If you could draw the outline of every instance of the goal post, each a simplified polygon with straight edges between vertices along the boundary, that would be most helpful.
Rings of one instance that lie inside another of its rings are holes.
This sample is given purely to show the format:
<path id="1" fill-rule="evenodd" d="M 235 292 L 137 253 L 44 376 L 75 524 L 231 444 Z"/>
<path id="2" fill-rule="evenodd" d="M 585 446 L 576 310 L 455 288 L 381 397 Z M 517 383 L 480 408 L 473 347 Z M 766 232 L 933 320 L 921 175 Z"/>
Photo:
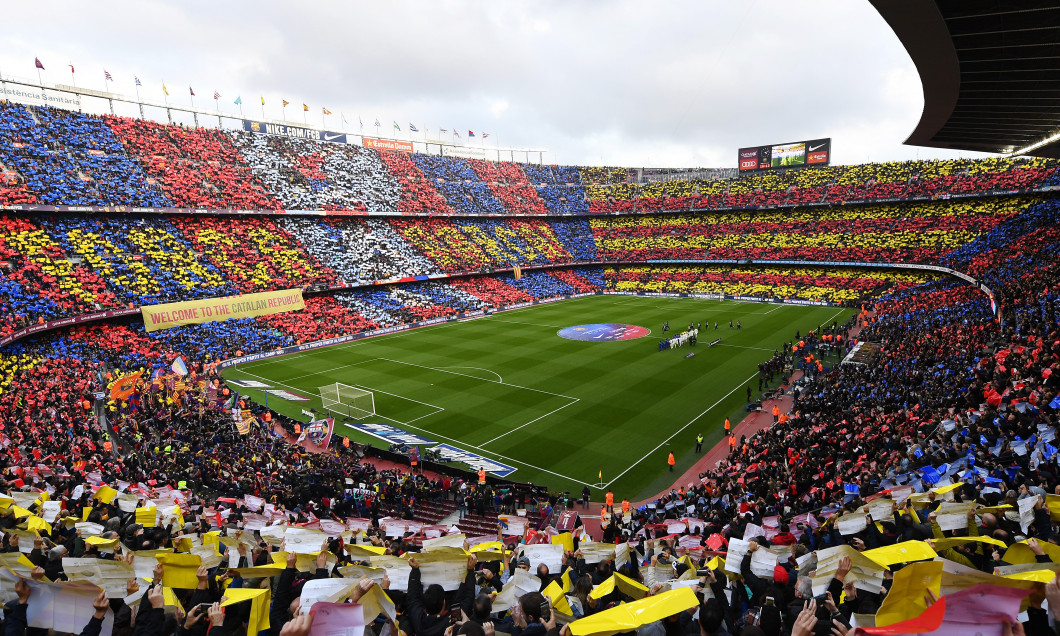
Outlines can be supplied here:
<path id="1" fill-rule="evenodd" d="M 336 414 L 352 418 L 362 418 L 375 415 L 374 394 L 368 390 L 339 383 L 318 387 L 319 392 L 324 410 Z"/>

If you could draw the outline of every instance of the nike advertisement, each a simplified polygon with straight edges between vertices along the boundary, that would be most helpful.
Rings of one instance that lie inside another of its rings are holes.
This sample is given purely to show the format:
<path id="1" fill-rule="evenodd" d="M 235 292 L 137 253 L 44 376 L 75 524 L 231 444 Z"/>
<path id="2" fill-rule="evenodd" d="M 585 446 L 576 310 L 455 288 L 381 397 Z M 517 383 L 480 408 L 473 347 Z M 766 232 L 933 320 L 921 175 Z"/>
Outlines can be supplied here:
<path id="1" fill-rule="evenodd" d="M 738 168 L 740 172 L 768 170 L 780 170 L 813 166 L 822 166 L 829 165 L 830 159 L 830 138 L 763 146 L 740 148 L 738 152 Z"/>
<path id="2" fill-rule="evenodd" d="M 335 143 L 347 143 L 346 133 L 320 130 L 251 120 L 243 120 L 243 129 L 247 132 L 260 133 Z"/>

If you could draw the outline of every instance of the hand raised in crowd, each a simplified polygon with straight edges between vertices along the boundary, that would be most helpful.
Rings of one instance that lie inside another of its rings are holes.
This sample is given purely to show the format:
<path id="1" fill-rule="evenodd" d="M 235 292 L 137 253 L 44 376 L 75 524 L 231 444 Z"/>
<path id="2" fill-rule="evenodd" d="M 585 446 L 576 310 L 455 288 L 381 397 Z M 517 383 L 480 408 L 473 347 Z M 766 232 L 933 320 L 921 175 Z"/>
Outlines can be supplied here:
<path id="1" fill-rule="evenodd" d="M 184 625 L 184 629 L 189 630 L 191 629 L 204 618 L 204 614 L 202 613 L 200 605 L 196 604 L 191 609 L 186 615 L 183 625 Z"/>
<path id="2" fill-rule="evenodd" d="M 94 611 L 93 616 L 98 619 L 103 619 L 110 608 L 109 600 L 104 590 L 101 588 L 93 602 Z"/>
<path id="3" fill-rule="evenodd" d="M 215 602 L 211 606 L 208 612 L 208 618 L 211 626 L 216 626 L 223 625 L 224 621 L 224 608 L 220 607 L 220 603 Z"/>
<path id="4" fill-rule="evenodd" d="M 804 609 L 800 612 L 795 621 L 791 632 L 791 636 L 813 636 L 817 621 L 816 616 L 816 601 L 812 599 L 804 603 Z"/>

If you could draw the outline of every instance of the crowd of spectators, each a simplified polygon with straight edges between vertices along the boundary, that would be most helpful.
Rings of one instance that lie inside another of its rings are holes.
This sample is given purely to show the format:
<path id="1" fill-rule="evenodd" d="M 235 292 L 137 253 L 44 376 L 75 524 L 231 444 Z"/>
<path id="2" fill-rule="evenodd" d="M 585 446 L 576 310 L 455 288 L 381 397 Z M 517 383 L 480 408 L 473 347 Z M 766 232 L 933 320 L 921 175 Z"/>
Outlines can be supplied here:
<path id="1" fill-rule="evenodd" d="M 592 213 L 651 212 L 663 210 L 701 210 L 739 208 L 755 208 L 796 205 L 886 201 L 917 198 L 944 198 L 949 195 L 998 192 L 1007 193 L 1050 185 L 1057 182 L 1057 161 L 1039 158 L 991 158 L 982 160 L 934 160 L 872 163 L 744 174 L 727 180 L 695 179 L 638 184 L 629 179 L 607 178 L 607 169 L 583 169 L 583 181 L 589 185 L 585 189 Z"/>
<path id="2" fill-rule="evenodd" d="M 228 135 L 218 130 L 170 125 L 126 117 L 106 116 L 104 121 L 120 140 L 126 154 L 137 161 L 153 179 L 154 183 L 175 207 L 256 210 L 273 210 L 281 207 L 274 195 L 266 191 L 264 185 L 255 176 Z"/>
<path id="3" fill-rule="evenodd" d="M 553 298 L 575 294 L 578 290 L 550 272 L 539 270 L 523 272 L 518 280 L 511 274 L 498 275 L 497 280 L 514 288 L 522 291 L 536 299 Z"/>
<path id="4" fill-rule="evenodd" d="M 233 143 L 239 150 L 256 177 L 272 192 L 287 210 L 343 210 L 376 213 L 397 213 L 400 196 L 400 186 L 377 153 L 357 145 L 347 144 L 321 143 L 297 138 L 234 132 L 230 133 Z"/>
<path id="5" fill-rule="evenodd" d="M 329 286 L 338 283 L 338 276 L 307 252 L 306 247 L 271 219 L 259 215 L 239 218 L 175 216 L 170 220 L 184 235 L 194 248 L 212 261 L 239 290 L 246 292 L 318 285 Z"/>
<path id="6" fill-rule="evenodd" d="M 501 277 L 470 277 L 455 279 L 450 282 L 451 286 L 475 297 L 486 303 L 488 307 L 499 307 L 516 303 L 529 302 L 534 299 L 531 295 L 521 289 L 501 280 Z"/>
<path id="7" fill-rule="evenodd" d="M 65 255 L 60 247 L 38 226 L 23 218 L 0 215 L 0 269 L 3 273 L 6 311 L 2 329 L 8 333 L 26 325 L 52 319 L 117 307 L 117 298 L 98 274 L 81 264 L 75 266 Z"/>
<path id="8" fill-rule="evenodd" d="M 1055 266 L 1056 206 L 1047 202 L 1027 206 L 1023 215 L 992 224 L 978 241 L 948 257 L 995 284 L 1004 322 L 998 322 L 981 291 L 947 280 L 904 280 L 851 323 L 824 325 L 808 334 L 779 334 L 774 360 L 786 375 L 823 355 L 825 342 L 872 342 L 880 347 L 862 364 L 839 364 L 791 383 L 792 406 L 772 427 L 732 443 L 727 460 L 648 505 L 604 510 L 602 546 L 577 531 L 556 570 L 503 553 L 461 544 L 436 555 L 408 538 L 422 504 L 459 499 L 487 514 L 501 509 L 508 497 L 466 481 L 403 474 L 363 461 L 362 450 L 335 437 L 327 453 L 311 453 L 294 442 L 295 423 L 235 395 L 216 376 L 211 363 L 235 352 L 259 351 L 378 324 L 366 312 L 344 313 L 342 297 L 354 294 L 400 321 L 447 310 L 505 304 L 575 290 L 571 276 L 593 283 L 594 269 L 471 278 L 360 290 L 309 299 L 307 312 L 170 329 L 148 335 L 137 325 L 105 324 L 25 339 L 0 351 L 3 484 L 10 514 L 0 517 L 6 550 L 25 553 L 29 563 L 8 562 L 27 582 L 4 579 L 6 630 L 54 626 L 35 609 L 46 586 L 56 595 L 76 592 L 60 581 L 82 577 L 69 557 L 101 560 L 132 574 L 111 585 L 98 572 L 87 577 L 105 585 L 93 608 L 72 611 L 90 630 L 110 622 L 122 633 L 248 633 L 268 619 L 271 633 L 296 633 L 321 617 L 297 618 L 297 609 L 320 599 L 313 581 L 335 578 L 364 609 L 366 623 L 419 636 L 441 634 L 446 605 L 464 609 L 453 632 L 478 634 L 471 625 L 516 634 L 562 633 L 564 621 L 605 621 L 617 602 L 680 600 L 684 605 L 637 624 L 642 633 L 848 634 L 852 622 L 918 617 L 941 595 L 958 608 L 963 589 L 976 582 L 977 603 L 991 608 L 975 627 L 1049 634 L 1048 616 L 1060 614 L 1060 584 L 1054 583 L 1054 493 L 1060 486 L 1055 428 L 1060 403 L 1052 373 L 1060 367 L 1060 275 Z M 866 289 L 881 278 L 875 274 L 771 268 L 753 273 L 807 288 Z M 144 371 L 134 397 L 106 403 L 102 421 L 92 403 L 115 371 Z M 203 230 L 283 244 L 290 235 L 280 227 L 237 218 L 235 226 Z M 675 285 L 739 281 L 748 273 L 671 268 L 661 275 Z M 432 559 L 462 564 L 450 590 L 423 586 Z M 382 590 L 402 612 L 376 622 L 379 597 Z M 556 530 L 503 537 L 499 546 L 532 543 Z M 168 369 L 179 352 L 190 373 L 177 378 Z M 225 405 L 247 411 L 241 433 Z M 62 508 L 49 522 L 45 496 Z M 958 625 L 965 618 L 946 611 L 939 619 Z M 276 517 L 290 521 L 289 529 L 268 526 Z M 317 544 L 298 547 L 308 531 Z M 497 536 L 471 538 L 494 546 Z M 300 250 L 296 262 L 316 262 Z M 174 557 L 147 551 L 173 548 Z M 629 280 L 649 282 L 633 269 Z M 410 551 L 412 560 L 387 561 Z"/>
<path id="9" fill-rule="evenodd" d="M 1035 198 L 1012 197 L 973 202 L 961 201 L 876 205 L 765 212 L 729 212 L 665 215 L 631 215 L 590 218 L 596 242 L 597 252 L 603 260 L 638 261 L 653 259 L 799 259 L 825 261 L 926 263 L 937 263 L 942 255 L 970 241 L 1037 202 Z"/>
<path id="10" fill-rule="evenodd" d="M 266 633 L 306 634 L 322 612 L 298 618 L 328 584 L 362 606 L 367 629 L 420 636 L 505 633 L 521 636 L 621 633 L 635 626 L 605 621 L 619 602 L 681 602 L 650 620 L 628 607 L 642 634 L 848 634 L 852 623 L 922 619 L 907 632 L 1001 633 L 1051 634 L 1060 615 L 1057 427 L 1060 399 L 1052 374 L 1060 369 L 1060 206 L 1053 200 L 1008 197 L 975 201 L 841 207 L 812 211 L 598 218 L 583 220 L 326 221 L 253 217 L 0 217 L 1 332 L 42 320 L 159 299 L 366 280 L 367 276 L 575 260 L 704 257 L 941 262 L 978 276 L 994 290 L 1001 314 L 979 290 L 951 280 L 830 268 L 575 268 L 364 288 L 307 297 L 307 310 L 147 333 L 138 322 L 95 324 L 32 337 L 0 349 L 0 493 L 5 634 L 45 628 L 89 634 L 244 634 L 270 623 Z M 319 454 L 295 443 L 298 424 L 236 395 L 217 375 L 213 363 L 226 357 L 429 318 L 604 287 L 840 299 L 886 293 L 850 322 L 777 336 L 777 351 L 759 368 L 765 380 L 803 370 L 786 390 L 793 403 L 768 429 L 730 442 L 727 460 L 644 506 L 603 509 L 603 546 L 577 530 L 554 568 L 499 550 L 556 533 L 539 526 L 524 534 L 473 537 L 434 554 L 410 536 L 424 508 L 454 504 L 482 515 L 515 508 L 512 494 L 465 480 L 380 468 L 340 436 Z M 393 181 L 366 181 L 346 170 L 383 170 L 375 152 L 256 140 L 232 134 L 0 103 L 0 164 L 14 173 L 0 197 L 39 197 L 43 202 L 275 208 L 294 200 L 362 212 L 374 205 L 438 214 L 509 209 L 576 210 L 579 190 L 593 211 L 682 210 L 702 204 L 744 206 L 853 201 L 1017 189 L 1058 182 L 1055 161 L 1034 159 L 883 163 L 747 176 L 728 181 L 670 181 L 637 186 L 624 168 L 544 169 L 378 153 Z M 96 403 L 116 373 L 143 372 L 131 395 Z M 857 364 L 837 364 L 831 344 L 874 344 Z M 434 585 L 441 562 L 457 572 L 448 591 Z M 63 582 L 83 578 L 103 586 L 103 592 Z M 179 355 L 190 371 L 182 377 L 171 370 Z"/>
<path id="11" fill-rule="evenodd" d="M 748 296 L 766 299 L 793 299 L 819 301 L 856 306 L 862 302 L 871 301 L 889 291 L 898 290 L 936 280 L 940 275 L 924 272 L 885 271 L 833 268 L 763 267 L 713 266 L 691 267 L 649 267 L 625 266 L 603 269 L 607 289 L 630 292 L 680 293 L 740 296 Z"/>
<path id="12" fill-rule="evenodd" d="M 412 157 L 413 163 L 418 167 L 433 186 L 446 200 L 453 211 L 460 214 L 481 214 L 502 215 L 506 213 L 504 203 L 496 197 L 490 185 L 480 179 L 470 164 L 470 160 L 414 153 Z"/>
<path id="13" fill-rule="evenodd" d="M 116 631 L 165 634 L 204 628 L 242 635 L 267 614 L 271 633 L 291 632 L 320 617 L 296 619 L 288 604 L 315 602 L 308 580 L 348 577 L 352 598 L 377 612 L 369 597 L 378 584 L 402 611 L 395 625 L 415 636 L 425 633 L 445 601 L 466 609 L 468 623 L 493 620 L 492 629 L 520 633 L 520 623 L 564 631 L 552 621 L 605 620 L 615 603 L 684 598 L 687 605 L 642 622 L 639 631 L 768 634 L 849 633 L 851 623 L 918 617 L 941 595 L 956 605 L 963 588 L 978 582 L 979 603 L 998 604 L 976 627 L 1017 623 L 1026 634 L 1049 633 L 1048 616 L 1060 613 L 1060 586 L 1052 582 L 1055 549 L 1051 495 L 1057 487 L 1056 388 L 1050 373 L 1060 365 L 1060 278 L 1049 262 L 1028 271 L 1024 261 L 1047 256 L 1055 246 L 1034 239 L 1015 255 L 1003 249 L 1009 242 L 988 234 L 978 260 L 1011 301 L 1000 325 L 980 291 L 947 280 L 900 286 L 850 323 L 825 325 L 809 334 L 778 334 L 778 358 L 786 374 L 836 339 L 876 342 L 880 348 L 865 364 L 844 364 L 792 383 L 793 404 L 774 426 L 732 444 L 729 458 L 690 484 L 638 508 L 603 510 L 603 545 L 578 532 L 557 571 L 505 554 L 503 570 L 490 552 L 456 552 L 469 572 L 450 593 L 420 588 L 420 561 L 449 558 L 392 535 L 392 511 L 403 517 L 396 535 L 408 534 L 421 504 L 459 499 L 487 514 L 501 510 L 509 496 L 464 482 L 378 469 L 336 437 L 330 453 L 311 454 L 293 443 L 293 423 L 245 400 L 249 430 L 237 431 L 209 363 L 223 347 L 279 347 L 290 327 L 244 335 L 250 323 L 174 329 L 166 339 L 107 324 L 24 341 L 0 353 L 0 408 L 7 418 L 4 480 L 16 514 L 2 518 L 7 549 L 27 553 L 29 564 L 10 563 L 29 582 L 6 590 L 12 608 L 5 617 L 17 630 L 41 600 L 32 590 L 79 575 L 66 556 L 126 563 L 125 544 L 152 587 L 137 604 L 135 589 L 104 593 L 83 621 L 114 621 Z M 166 373 L 137 387 L 137 400 L 109 404 L 107 427 L 84 405 L 115 367 L 130 371 L 134 366 Z M 488 302 L 523 300 L 549 284 L 536 272 L 510 284 L 491 278 L 471 278 L 452 285 Z M 1022 223 L 1000 225 L 992 233 L 1022 239 L 1054 224 L 1049 212 Z M 62 505 L 59 516 L 21 531 L 14 525 L 47 513 L 32 483 Z M 189 376 L 172 379 L 167 368 L 177 350 L 189 360 Z M 393 578 L 389 558 L 408 552 L 409 581 Z M 296 539 L 305 531 L 320 539 L 300 564 Z M 332 325 L 328 300 L 311 299 L 316 320 Z M 277 514 L 293 523 L 278 535 L 263 529 Z M 142 551 L 160 548 L 187 554 L 187 562 Z M 409 308 L 423 290 L 395 289 Z M 501 545 L 537 542 L 530 534 L 503 538 Z M 1005 608 L 1003 588 L 1026 601 Z M 387 570 L 387 578 L 376 578 L 357 561 Z M 225 596 L 234 605 L 198 609 Z M 963 617 L 945 613 L 939 618 L 958 626 Z M 937 555 L 952 566 L 925 561 Z"/>
<path id="14" fill-rule="evenodd" d="M 368 284 L 376 281 L 409 276 L 422 276 L 441 272 L 439 268 L 398 234 L 386 219 L 329 218 L 297 217 L 291 216 L 279 220 L 278 224 L 305 247 L 306 251 L 332 270 L 348 285 Z"/>
<path id="15" fill-rule="evenodd" d="M 45 234 L 55 239 L 66 256 L 79 256 L 84 264 L 103 279 L 122 304 L 148 305 L 179 299 L 189 299 L 230 295 L 234 289 L 215 266 L 208 260 L 196 258 L 192 245 L 176 227 L 165 218 L 153 217 L 131 218 L 127 217 L 62 215 L 45 217 L 38 221 Z"/>
<path id="16" fill-rule="evenodd" d="M 290 287 L 364 285 L 387 280 L 516 265 L 559 264 L 595 259 L 596 251 L 588 219 L 495 218 L 415 220 L 341 217 L 263 216 L 216 217 L 107 214 L 80 216 L 67 213 L 0 218 L 0 267 L 5 272 L 0 299 L 8 309 L 1 328 L 5 334 L 34 322 L 111 309 Z"/>
<path id="17" fill-rule="evenodd" d="M 586 194 L 582 185 L 580 172 L 577 168 L 568 166 L 555 166 L 532 164 L 519 164 L 528 181 L 537 191 L 538 196 L 552 214 L 587 214 L 589 210 Z"/>
<path id="18" fill-rule="evenodd" d="M 975 275 L 988 269 L 961 257 L 962 253 L 976 254 L 992 227 L 1010 227 L 1008 234 L 1020 233 L 1031 218 L 1055 214 L 1052 200 L 1013 197 L 986 200 L 858 206 L 790 212 L 743 212 L 548 219 L 527 217 L 427 219 L 277 216 L 36 215 L 0 218 L 0 265 L 5 273 L 2 298 L 6 319 L 0 329 L 4 335 L 29 324 L 100 310 L 289 287 L 342 287 L 444 273 L 472 272 L 489 273 L 496 268 L 600 260 L 635 262 L 656 259 L 804 259 L 808 260 L 936 263 L 950 251 L 949 261 Z M 1046 223 L 1036 230 L 1043 240 L 1058 231 Z M 386 316 L 363 314 L 368 307 L 350 307 L 380 325 Z M 850 287 L 844 283 L 838 287 L 872 296 L 868 286 Z M 1019 244 L 1009 241 L 1003 248 L 1018 254 Z M 758 285 L 785 284 L 761 280 Z M 805 280 L 790 282 L 798 288 Z"/>
<path id="19" fill-rule="evenodd" d="M 506 162 L 496 162 L 472 159 L 466 160 L 479 179 L 487 183 L 493 194 L 504 206 L 504 213 L 520 215 L 545 215 L 549 213 L 519 164 Z"/>
<path id="20" fill-rule="evenodd" d="M 12 178 L 18 186 L 16 192 L 5 196 L 5 204 L 26 203 L 30 191 L 35 202 L 54 205 L 133 205 L 165 207 L 172 204 L 147 174 L 141 164 L 127 154 L 123 146 L 102 118 L 58 109 L 29 107 L 0 101 L 0 162 L 5 170 L 14 172 Z"/>
<path id="21" fill-rule="evenodd" d="M 0 163 L 3 167 L 0 203 L 38 202 L 59 205 L 131 205 L 245 209 L 332 210 L 365 213 L 515 215 L 680 211 L 882 201 L 1023 190 L 1060 183 L 1056 161 L 1038 158 L 886 162 L 740 174 L 723 171 L 702 176 L 696 171 L 680 171 L 682 178 L 659 178 L 627 168 L 551 166 L 487 161 L 398 152 L 241 131 L 220 131 L 110 116 L 98 117 L 46 107 L 0 103 Z"/>

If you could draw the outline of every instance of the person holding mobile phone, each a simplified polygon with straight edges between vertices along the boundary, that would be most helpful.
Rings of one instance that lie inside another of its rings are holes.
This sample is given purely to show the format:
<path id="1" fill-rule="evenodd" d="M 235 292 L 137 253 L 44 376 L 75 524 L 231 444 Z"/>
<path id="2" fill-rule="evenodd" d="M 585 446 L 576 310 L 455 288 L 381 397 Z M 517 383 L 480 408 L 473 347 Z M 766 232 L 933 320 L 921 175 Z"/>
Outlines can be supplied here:
<path id="1" fill-rule="evenodd" d="M 517 611 L 513 612 L 513 618 L 514 624 L 511 632 L 512 636 L 543 636 L 555 623 L 552 610 L 547 598 L 537 592 L 532 592 L 520 597 L 517 607 Z"/>

